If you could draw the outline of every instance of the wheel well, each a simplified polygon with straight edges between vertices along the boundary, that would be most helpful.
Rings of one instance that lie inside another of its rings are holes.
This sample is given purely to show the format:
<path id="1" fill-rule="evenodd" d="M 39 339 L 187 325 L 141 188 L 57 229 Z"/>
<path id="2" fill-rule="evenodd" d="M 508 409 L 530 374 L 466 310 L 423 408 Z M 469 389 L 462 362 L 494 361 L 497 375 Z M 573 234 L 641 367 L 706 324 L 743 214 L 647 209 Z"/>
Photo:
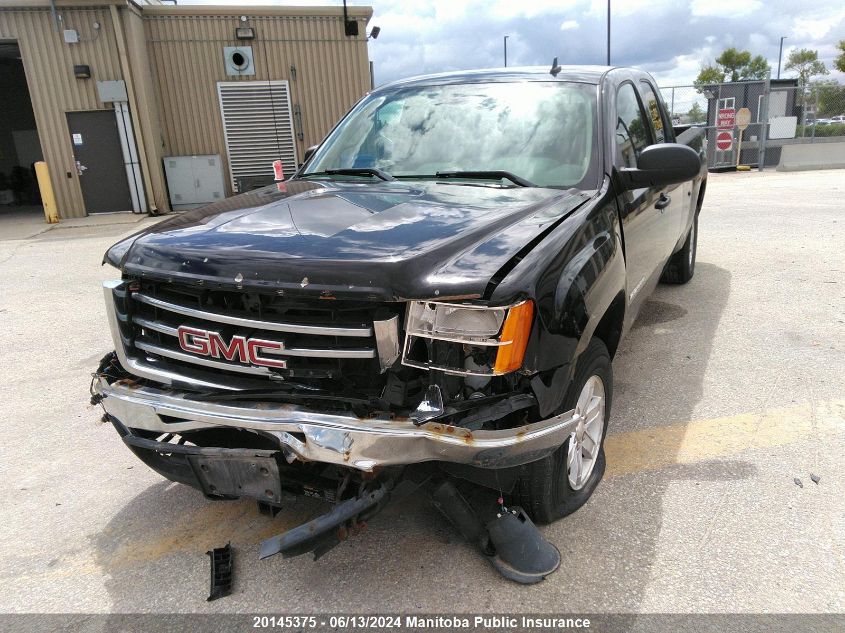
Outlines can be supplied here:
<path id="1" fill-rule="evenodd" d="M 621 336 L 624 322 L 625 304 L 624 293 L 620 293 L 613 300 L 598 324 L 594 332 L 593 336 L 601 340 L 605 345 L 612 359 L 615 355 Z"/>

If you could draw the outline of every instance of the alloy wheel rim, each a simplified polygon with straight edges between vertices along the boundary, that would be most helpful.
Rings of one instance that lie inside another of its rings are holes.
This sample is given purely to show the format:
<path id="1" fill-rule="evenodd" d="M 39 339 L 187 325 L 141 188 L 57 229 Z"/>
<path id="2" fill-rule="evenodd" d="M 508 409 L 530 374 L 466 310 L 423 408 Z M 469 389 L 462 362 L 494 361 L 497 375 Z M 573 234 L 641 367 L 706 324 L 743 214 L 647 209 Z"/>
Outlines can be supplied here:
<path id="1" fill-rule="evenodd" d="M 596 464 L 604 430 L 605 406 L 605 390 L 603 382 L 599 376 L 594 375 L 589 378 L 584 385 L 579 395 L 575 409 L 575 414 L 577 421 L 575 429 L 570 436 L 567 458 L 567 476 L 570 487 L 574 490 L 579 490 L 584 487 Z"/>

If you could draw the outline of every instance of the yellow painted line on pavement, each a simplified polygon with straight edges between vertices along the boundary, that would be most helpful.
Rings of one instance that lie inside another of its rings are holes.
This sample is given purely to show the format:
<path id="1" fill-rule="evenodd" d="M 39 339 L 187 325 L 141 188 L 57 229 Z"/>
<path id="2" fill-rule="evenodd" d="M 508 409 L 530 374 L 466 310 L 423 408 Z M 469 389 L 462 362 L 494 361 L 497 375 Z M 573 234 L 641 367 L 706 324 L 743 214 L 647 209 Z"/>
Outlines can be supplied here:
<path id="1" fill-rule="evenodd" d="M 616 477 L 661 469 L 677 464 L 687 464 L 735 455 L 747 450 L 783 446 L 804 440 L 817 439 L 845 433 L 845 399 L 691 422 L 626 432 L 608 436 L 605 443 L 607 462 L 606 477 Z M 161 525 L 151 516 L 146 526 L 140 526 L 131 534 L 116 535 L 119 540 L 112 551 L 99 550 L 88 555 L 81 553 L 63 558 L 56 568 L 31 575 L 37 577 L 92 573 L 115 573 L 124 568 L 151 562 L 180 551 L 201 552 L 231 540 L 242 545 L 253 544 L 309 519 L 307 510 L 300 509 L 271 521 L 259 515 L 253 503 L 243 502 L 210 502 L 186 514 L 173 525 Z"/>
<path id="2" fill-rule="evenodd" d="M 114 546 L 105 545 L 60 556 L 55 566 L 45 570 L 15 575 L 16 579 L 53 577 L 57 578 L 87 574 L 117 573 L 123 569 L 152 562 L 174 553 L 188 551 L 200 554 L 229 542 L 241 545 L 253 544 L 297 526 L 312 517 L 305 511 L 298 509 L 281 514 L 273 522 L 260 514 L 253 501 L 210 502 L 184 514 L 173 524 L 161 524 L 153 517 L 137 519 L 137 523 L 127 532 L 117 534 L 110 528 L 92 537 L 93 541 L 107 542 L 113 539 Z"/>
<path id="3" fill-rule="evenodd" d="M 136 536 L 116 549 L 112 554 L 104 557 L 104 561 L 108 567 L 119 567 L 156 560 L 173 552 L 185 550 L 203 552 L 230 542 L 241 545 L 254 544 L 299 525 L 312 517 L 300 509 L 281 514 L 272 521 L 260 515 L 254 501 L 243 500 L 239 501 L 211 502 L 187 514 L 174 524 L 161 526 L 156 533 L 147 532 Z"/>
<path id="4" fill-rule="evenodd" d="M 756 414 L 745 414 L 628 432 L 609 436 L 606 441 L 607 477 L 661 469 L 674 464 L 697 462 L 735 454 L 748 449 L 786 445 L 801 440 L 845 431 L 845 400 L 814 405 L 808 404 Z M 293 527 L 307 517 L 281 516 L 273 523 L 259 516 L 252 503 L 211 503 L 198 509 L 173 526 L 163 526 L 159 532 L 144 539 L 133 539 L 132 543 L 117 549 L 108 563 L 118 566 L 157 559 L 178 550 L 202 551 L 231 539 L 243 544 L 258 542 L 289 527 Z"/>
<path id="5" fill-rule="evenodd" d="M 770 410 L 760 413 L 746 413 L 733 416 L 695 421 L 685 424 L 656 427 L 610 435 L 606 438 L 605 445 L 607 463 L 606 478 L 660 469 L 676 464 L 688 464 L 737 454 L 750 449 L 782 446 L 803 440 L 845 432 L 845 400 L 832 401 Z"/>

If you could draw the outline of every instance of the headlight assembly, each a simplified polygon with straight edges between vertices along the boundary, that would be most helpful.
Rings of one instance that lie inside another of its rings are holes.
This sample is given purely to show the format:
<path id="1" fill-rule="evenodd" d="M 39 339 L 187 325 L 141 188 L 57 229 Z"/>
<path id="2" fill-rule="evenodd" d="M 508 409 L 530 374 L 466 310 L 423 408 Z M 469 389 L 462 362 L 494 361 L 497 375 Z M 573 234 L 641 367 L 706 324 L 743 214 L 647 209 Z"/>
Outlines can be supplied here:
<path id="1" fill-rule="evenodd" d="M 533 302 L 525 301 L 511 306 L 497 307 L 465 305 L 442 302 L 416 301 L 409 303 L 405 327 L 406 335 L 402 362 L 406 365 L 424 369 L 436 369 L 452 374 L 486 376 L 501 375 L 521 368 L 533 320 Z"/>

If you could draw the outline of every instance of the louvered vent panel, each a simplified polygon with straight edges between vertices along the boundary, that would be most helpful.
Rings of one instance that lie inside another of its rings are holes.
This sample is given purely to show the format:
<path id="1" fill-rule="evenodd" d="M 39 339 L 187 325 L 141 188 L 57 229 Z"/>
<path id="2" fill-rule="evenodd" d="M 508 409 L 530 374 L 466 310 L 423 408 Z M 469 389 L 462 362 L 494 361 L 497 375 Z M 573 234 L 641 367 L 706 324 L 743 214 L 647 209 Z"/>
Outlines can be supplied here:
<path id="1" fill-rule="evenodd" d="M 272 162 L 281 158 L 286 177 L 296 170 L 297 159 L 288 87 L 288 81 L 259 81 L 254 82 L 219 82 L 217 86 L 226 141 L 230 175 L 233 187 L 236 191 L 238 178 L 252 176 L 273 176 Z"/>

